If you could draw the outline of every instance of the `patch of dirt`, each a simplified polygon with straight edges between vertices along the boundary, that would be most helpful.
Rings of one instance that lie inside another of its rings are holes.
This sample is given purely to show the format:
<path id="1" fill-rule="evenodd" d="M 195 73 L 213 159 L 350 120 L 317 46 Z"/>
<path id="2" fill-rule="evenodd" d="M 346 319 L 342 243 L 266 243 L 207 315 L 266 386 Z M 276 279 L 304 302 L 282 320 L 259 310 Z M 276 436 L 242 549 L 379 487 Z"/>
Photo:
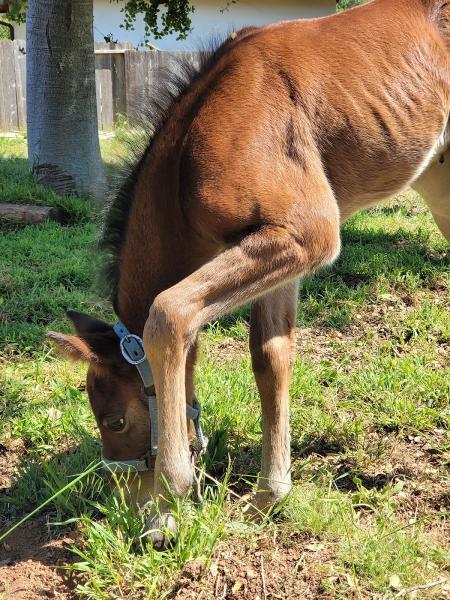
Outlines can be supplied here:
<path id="1" fill-rule="evenodd" d="M 244 356 L 249 353 L 249 349 L 248 340 L 237 339 L 230 337 L 223 337 L 219 342 L 212 345 L 208 350 L 208 351 L 213 357 L 218 359 L 222 364 L 231 359 L 238 357 L 242 358 Z"/>
<path id="2" fill-rule="evenodd" d="M 11 487 L 15 475 L 20 462 L 25 451 L 24 442 L 20 439 L 7 439 L 0 443 L 0 494 Z"/>
<path id="3" fill-rule="evenodd" d="M 409 332 L 403 331 L 403 340 L 399 340 L 399 334 L 392 322 L 392 318 L 401 314 L 405 316 L 419 304 L 426 295 L 417 293 L 413 295 L 396 296 L 392 294 L 385 294 L 381 300 L 374 304 L 369 304 L 360 310 L 354 317 L 353 321 L 342 331 L 326 326 L 309 327 L 305 326 L 297 327 L 296 336 L 296 355 L 306 357 L 316 364 L 326 360 L 339 360 L 345 358 L 349 359 L 347 369 L 353 369 L 352 359 L 359 362 L 361 358 L 361 344 L 366 354 L 370 351 L 376 354 L 377 350 L 384 341 L 389 340 L 393 342 L 393 351 L 397 356 L 401 356 L 408 350 Z M 248 340 L 237 339 L 230 337 L 225 337 L 207 349 L 212 358 L 222 363 L 249 355 Z M 438 333 L 434 333 L 437 352 L 434 367 L 439 368 L 449 366 L 448 358 L 450 354 L 450 342 L 444 337 L 440 337 Z M 434 302 L 447 306 L 448 302 L 434 294 Z M 443 295 L 448 295 L 448 291 L 444 290 Z"/>
<path id="4" fill-rule="evenodd" d="M 323 473 L 324 469 L 332 472 L 336 487 L 342 491 L 356 492 L 358 487 L 355 482 L 357 478 L 366 489 L 382 490 L 388 483 L 393 486 L 401 481 L 404 487 L 395 495 L 396 515 L 402 522 L 412 524 L 422 519 L 427 523 L 427 531 L 435 542 L 447 545 L 450 538 L 450 521 L 448 517 L 450 510 L 449 476 L 446 453 L 440 449 L 446 443 L 447 435 L 443 429 L 435 429 L 432 433 L 412 436 L 405 440 L 390 434 L 379 440 L 381 449 L 379 457 L 367 454 L 361 461 L 336 454 L 321 455 L 313 454 L 309 456 L 310 463 L 308 470 L 311 475 Z"/>
<path id="5" fill-rule="evenodd" d="M 192 600 L 220 599 L 225 600 L 301 599 L 305 600 L 333 598 L 323 587 L 323 578 L 338 578 L 333 571 L 331 550 L 324 545 L 298 535 L 291 536 L 288 544 L 281 541 L 268 539 L 266 534 L 250 541 L 242 540 L 230 540 L 219 545 L 208 568 L 200 561 L 192 561 L 186 564 L 169 599 Z"/>
<path id="6" fill-rule="evenodd" d="M 73 555 L 68 549 L 68 545 L 73 543 L 76 536 L 75 532 L 67 532 L 59 537 L 51 537 L 44 517 L 23 525 L 10 535 L 0 546 L 0 599 L 5 600 L 36 600 L 44 598 L 53 598 L 63 600 L 68 600 L 76 597 L 74 590 L 76 583 L 75 577 L 60 567 L 73 562 Z M 8 522 L 7 527 L 12 525 Z"/>
<path id="7" fill-rule="evenodd" d="M 418 293 L 414 296 L 409 295 L 397 296 L 390 294 L 385 294 L 382 301 L 361 307 L 360 312 L 356 313 L 352 322 L 342 331 L 323 326 L 319 327 L 297 327 L 297 338 L 296 353 L 307 358 L 317 364 L 324 360 L 334 360 L 339 361 L 345 357 L 348 366 L 339 367 L 350 370 L 361 361 L 361 347 L 368 354 L 376 355 L 380 346 L 386 340 L 393 342 L 393 351 L 396 356 L 401 356 L 408 351 L 408 341 L 413 337 L 413 333 L 402 329 L 401 322 L 395 323 L 400 314 L 406 317 L 427 295 Z M 449 366 L 450 342 L 438 332 L 430 333 L 436 346 L 437 356 L 432 366 L 436 369 Z M 441 303 L 443 308 L 449 306 L 448 302 L 438 298 L 434 294 L 434 303 Z M 401 330 L 403 339 L 398 336 Z"/>
<path id="8" fill-rule="evenodd" d="M 403 340 L 399 339 L 398 327 L 402 328 L 400 323 L 394 324 L 400 315 L 405 317 L 424 301 L 431 301 L 435 304 L 450 308 L 447 285 L 436 278 L 428 288 L 410 293 L 406 293 L 400 290 L 378 296 L 375 302 L 370 302 L 359 310 L 343 331 L 327 326 L 297 326 L 296 337 L 296 354 L 307 357 L 316 364 L 324 360 L 338 360 L 344 357 L 360 361 L 361 357 L 359 343 L 363 345 L 366 353 L 371 350 L 375 351 L 386 339 L 400 344 L 394 345 L 393 350 L 399 357 L 408 349 L 407 342 L 414 336 L 407 331 L 402 332 Z M 208 352 L 213 358 L 223 362 L 246 356 L 249 352 L 248 339 L 238 339 L 231 337 L 225 337 L 208 348 Z M 437 348 L 436 368 L 448 366 L 450 353 L 450 342 L 438 332 L 431 333 Z M 364 281 L 364 275 L 349 274 L 340 275 L 348 284 L 352 282 L 357 285 Z M 348 353 L 352 348 L 348 342 L 355 344 L 354 353 Z M 350 359 L 348 369 L 353 368 Z"/>

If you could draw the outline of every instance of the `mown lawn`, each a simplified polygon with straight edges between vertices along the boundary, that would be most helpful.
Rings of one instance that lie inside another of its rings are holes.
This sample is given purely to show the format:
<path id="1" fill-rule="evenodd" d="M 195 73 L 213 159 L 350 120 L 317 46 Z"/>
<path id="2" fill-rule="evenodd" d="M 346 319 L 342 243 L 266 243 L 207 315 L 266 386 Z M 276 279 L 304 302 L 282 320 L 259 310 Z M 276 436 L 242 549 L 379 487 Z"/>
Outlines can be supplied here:
<path id="1" fill-rule="evenodd" d="M 361 212 L 343 227 L 344 252 L 334 267 L 304 281 L 300 294 L 298 351 L 291 388 L 291 409 L 294 491 L 275 519 L 253 524 L 246 516 L 249 494 L 257 473 L 260 448 L 260 414 L 246 346 L 248 312 L 244 309 L 207 327 L 202 336 L 202 352 L 197 371 L 198 394 L 204 406 L 204 421 L 211 442 L 202 473 L 203 499 L 190 498 L 176 507 L 181 532 L 177 545 L 168 552 L 154 552 L 142 536 L 144 517 L 127 512 L 121 499 L 110 494 L 100 471 L 93 471 L 42 509 L 52 539 L 69 535 L 74 552 L 63 563 L 77 574 L 73 590 L 60 580 L 60 593 L 86 598 L 337 598 L 446 597 L 450 590 L 449 505 L 450 287 L 448 247 L 418 195 L 409 191 L 379 209 Z M 97 257 L 95 247 L 100 218 L 93 206 L 78 199 L 62 199 L 36 186 L 26 166 L 26 141 L 0 139 L 0 201 L 57 204 L 65 209 L 65 224 L 20 227 L 2 223 L 0 233 L 0 444 L 1 524 L 4 531 L 99 460 L 99 442 L 84 388 L 85 367 L 65 362 L 55 354 L 45 338 L 46 330 L 70 330 L 63 312 L 70 308 L 113 319 L 109 305 L 95 290 Z M 21 559 L 0 565 L 0 597 L 13 598 L 7 573 L 18 569 Z M 121 144 L 112 140 L 101 143 L 110 174 L 120 160 Z"/>

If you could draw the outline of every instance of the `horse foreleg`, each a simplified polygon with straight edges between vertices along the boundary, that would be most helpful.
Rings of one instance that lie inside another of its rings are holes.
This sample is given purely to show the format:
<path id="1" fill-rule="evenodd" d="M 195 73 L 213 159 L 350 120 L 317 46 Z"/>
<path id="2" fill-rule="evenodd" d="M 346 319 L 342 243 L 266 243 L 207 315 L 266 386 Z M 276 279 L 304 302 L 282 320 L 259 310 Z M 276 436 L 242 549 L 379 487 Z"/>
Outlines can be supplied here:
<path id="1" fill-rule="evenodd" d="M 192 467 L 189 450 L 185 408 L 186 397 L 185 378 L 187 354 L 195 340 L 199 328 L 206 322 L 222 314 L 318 267 L 332 262 L 340 250 L 338 209 L 332 197 L 319 207 L 319 200 L 312 211 L 301 215 L 295 231 L 293 227 L 266 226 L 247 236 L 238 244 L 228 249 L 179 283 L 158 295 L 151 308 L 144 330 L 144 344 L 153 372 L 158 403 L 159 444 L 155 467 L 155 496 L 163 508 L 168 493 L 166 486 L 175 496 L 182 497 L 189 492 L 192 481 Z"/>

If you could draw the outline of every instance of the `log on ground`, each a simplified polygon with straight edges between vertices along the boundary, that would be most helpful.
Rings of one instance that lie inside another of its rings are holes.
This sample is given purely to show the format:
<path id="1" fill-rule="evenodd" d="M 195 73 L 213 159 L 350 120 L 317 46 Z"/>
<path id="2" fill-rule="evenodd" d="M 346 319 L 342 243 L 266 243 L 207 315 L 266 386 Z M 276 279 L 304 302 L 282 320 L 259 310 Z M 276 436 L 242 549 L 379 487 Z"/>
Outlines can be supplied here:
<path id="1" fill-rule="evenodd" d="M 26 204 L 22 204 L 0 203 L 0 220 L 5 220 L 18 223 L 29 224 L 39 224 L 50 220 L 62 222 L 63 218 L 63 214 L 62 210 L 56 207 L 39 206 Z"/>

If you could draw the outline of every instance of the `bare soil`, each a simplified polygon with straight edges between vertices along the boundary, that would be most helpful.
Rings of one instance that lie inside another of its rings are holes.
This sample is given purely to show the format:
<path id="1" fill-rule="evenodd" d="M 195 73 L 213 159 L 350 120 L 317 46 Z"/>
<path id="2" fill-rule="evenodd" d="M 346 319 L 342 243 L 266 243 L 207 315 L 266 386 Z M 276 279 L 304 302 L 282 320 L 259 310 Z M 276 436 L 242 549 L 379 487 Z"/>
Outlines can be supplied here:
<path id="1" fill-rule="evenodd" d="M 41 516 L 35 520 L 29 521 L 15 531 L 0 544 L 0 600 L 32 600 L 46 598 L 70 599 L 75 597 L 74 593 L 75 581 L 71 575 L 62 568 L 73 562 L 73 555 L 68 549 L 68 545 L 73 543 L 75 532 L 53 533 L 48 526 L 45 516 Z M 26 452 L 25 448 L 21 440 L 8 439 L 4 444 L 0 444 L 0 494 L 7 494 L 13 485 L 15 474 Z M 0 534 L 10 528 L 21 517 L 13 507 L 9 512 L 3 511 L 0 517 Z"/>
<path id="2" fill-rule="evenodd" d="M 15 474 L 25 450 L 22 440 L 18 439 L 15 440 L 9 439 L 4 443 L 0 443 L 0 494 L 12 486 L 11 485 Z"/>
<path id="3" fill-rule="evenodd" d="M 34 600 L 45 598 L 70 599 L 76 597 L 73 591 L 76 582 L 69 572 L 65 571 L 62 567 L 73 562 L 73 555 L 68 549 L 68 545 L 72 544 L 74 540 L 70 533 L 59 537 L 51 537 L 45 518 L 41 518 L 24 525 L 10 535 L 0 546 L 0 598 L 6 600 Z"/>
<path id="4" fill-rule="evenodd" d="M 297 327 L 296 338 L 296 355 L 306 357 L 316 363 L 326 360 L 338 360 L 344 357 L 359 361 L 361 348 L 358 342 L 362 344 L 366 352 L 378 349 L 382 340 L 396 340 L 397 332 L 392 330 L 386 318 L 388 316 L 402 316 L 406 318 L 420 303 L 429 298 L 428 292 L 416 292 L 412 294 L 385 294 L 382 300 L 377 299 L 376 303 L 369 303 L 356 314 L 353 321 L 345 327 L 345 331 L 340 331 L 331 327 L 322 326 L 316 327 L 309 327 L 305 326 Z M 208 351 L 213 359 L 223 362 L 237 357 L 241 358 L 249 354 L 248 340 L 238 339 L 231 337 L 224 337 Z M 444 337 L 436 336 L 437 354 L 435 368 L 447 367 L 449 363 L 450 351 L 450 342 Z M 436 287 L 433 291 L 433 302 L 450 309 L 447 289 L 443 284 L 442 289 L 436 282 Z M 396 355 L 401 356 L 407 349 L 407 341 L 394 348 Z M 356 347 L 354 356 L 349 355 L 349 342 Z"/>
<path id="5" fill-rule="evenodd" d="M 331 551 L 322 544 L 298 535 L 292 536 L 288 544 L 262 535 L 259 539 L 248 541 L 243 540 L 223 543 L 218 546 L 212 562 L 207 569 L 200 560 L 187 563 L 180 576 L 178 583 L 169 598 L 182 600 L 231 599 L 239 600 L 294 599 L 310 600 L 319 598 L 326 599 L 331 597 L 323 587 L 322 582 L 324 575 L 336 578 L 333 572 Z"/>
<path id="6" fill-rule="evenodd" d="M 359 479 L 365 488 L 381 490 L 388 484 L 394 485 L 401 481 L 403 485 L 402 490 L 395 495 L 396 516 L 407 525 L 422 521 L 426 522 L 426 536 L 433 542 L 447 545 L 450 538 L 450 523 L 448 516 L 450 509 L 450 478 L 448 470 L 448 456 L 438 451 L 437 447 L 445 442 L 447 433 L 443 430 L 437 429 L 427 435 L 410 436 L 407 441 L 397 438 L 393 433 L 377 440 L 384 448 L 381 457 L 372 457 L 364 465 L 350 459 L 344 459 L 337 454 L 322 455 L 310 455 L 311 475 L 324 469 L 331 470 L 335 477 L 337 487 L 345 491 L 356 491 L 355 477 Z"/>

